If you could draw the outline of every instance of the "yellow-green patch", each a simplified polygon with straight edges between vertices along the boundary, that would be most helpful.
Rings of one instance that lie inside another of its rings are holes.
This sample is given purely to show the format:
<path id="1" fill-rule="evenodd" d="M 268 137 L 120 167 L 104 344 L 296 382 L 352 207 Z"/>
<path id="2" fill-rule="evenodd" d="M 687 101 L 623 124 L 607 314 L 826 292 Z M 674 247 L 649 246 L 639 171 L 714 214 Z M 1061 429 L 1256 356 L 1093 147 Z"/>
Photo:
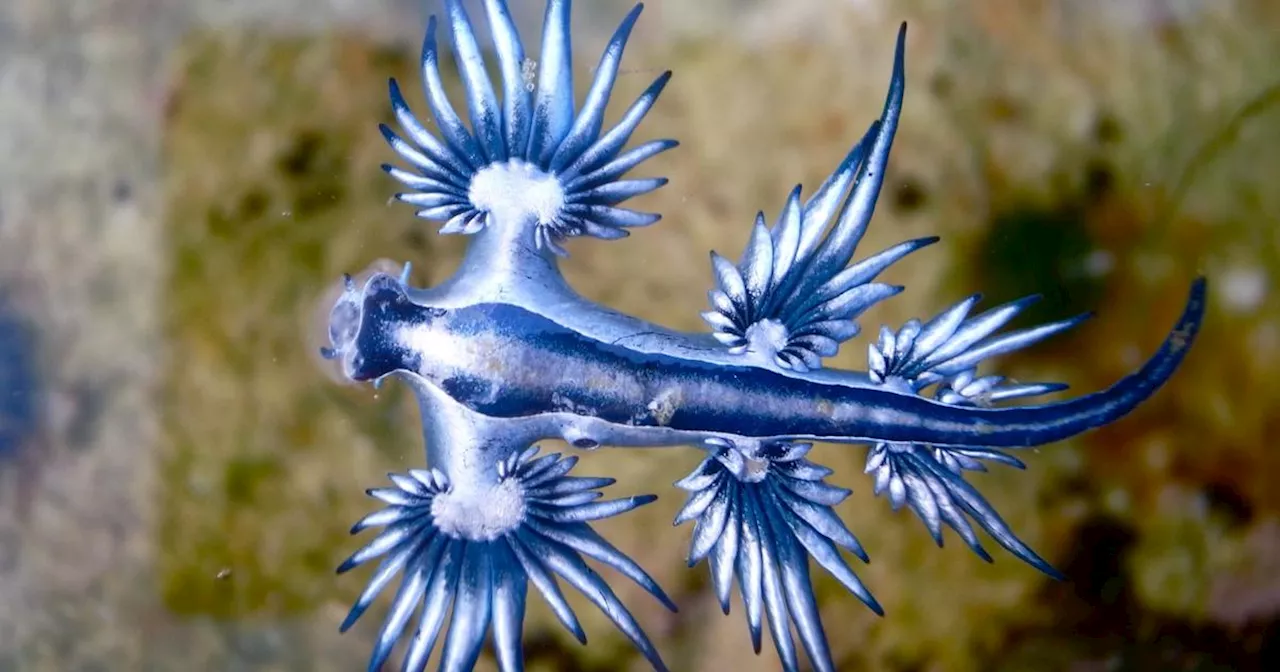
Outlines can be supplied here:
<path id="1" fill-rule="evenodd" d="M 354 581 L 336 582 L 332 569 L 358 544 L 345 529 L 372 506 L 362 492 L 398 462 L 418 466 L 422 453 L 417 425 L 394 389 L 374 404 L 367 389 L 343 388 L 326 375 L 315 352 L 322 340 L 323 295 L 344 272 L 357 272 L 379 257 L 398 259 L 437 251 L 434 238 L 410 235 L 423 224 L 388 210 L 388 182 L 377 166 L 384 158 L 375 123 L 389 116 L 385 93 L 386 76 L 411 73 L 409 58 L 347 36 L 287 39 L 251 33 L 194 36 L 184 47 L 171 97 L 165 138 L 167 230 L 171 263 L 166 324 L 171 362 L 163 387 L 165 442 L 161 503 L 161 579 L 166 605 L 180 613 L 238 617 L 285 614 L 309 609 L 358 589 Z"/>

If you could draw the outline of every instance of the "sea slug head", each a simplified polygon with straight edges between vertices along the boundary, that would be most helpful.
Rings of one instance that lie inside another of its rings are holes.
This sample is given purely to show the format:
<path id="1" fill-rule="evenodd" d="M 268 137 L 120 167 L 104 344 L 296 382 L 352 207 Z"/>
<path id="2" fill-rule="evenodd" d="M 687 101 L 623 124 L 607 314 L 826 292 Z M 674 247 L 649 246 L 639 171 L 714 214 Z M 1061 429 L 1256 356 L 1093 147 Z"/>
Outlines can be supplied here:
<path id="1" fill-rule="evenodd" d="M 361 323 L 361 309 L 360 292 L 357 288 L 353 279 L 348 273 L 343 275 L 343 290 L 330 312 L 328 326 L 329 346 L 321 349 L 322 355 L 327 359 L 339 359 L 352 349 Z"/>
<path id="2" fill-rule="evenodd" d="M 420 355 L 406 345 L 401 335 L 407 331 L 427 329 L 442 311 L 418 304 L 408 297 L 404 280 L 385 273 L 374 273 L 360 288 L 350 276 L 344 276 L 344 287 L 330 312 L 328 330 L 330 345 L 321 349 L 322 357 L 341 362 L 343 375 L 353 382 L 376 382 L 395 371 L 417 371 Z"/>

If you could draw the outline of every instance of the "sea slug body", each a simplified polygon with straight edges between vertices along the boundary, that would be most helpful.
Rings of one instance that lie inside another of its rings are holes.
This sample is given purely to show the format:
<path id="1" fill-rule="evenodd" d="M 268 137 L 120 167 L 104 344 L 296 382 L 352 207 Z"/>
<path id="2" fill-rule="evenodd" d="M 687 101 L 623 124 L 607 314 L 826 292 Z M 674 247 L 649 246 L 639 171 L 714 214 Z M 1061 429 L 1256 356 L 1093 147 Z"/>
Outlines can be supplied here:
<path id="1" fill-rule="evenodd" d="M 583 299 L 558 269 L 568 238 L 620 239 L 660 218 L 624 207 L 627 200 L 663 187 L 665 178 L 625 177 L 647 159 L 676 147 L 674 140 L 630 141 L 672 75 L 661 73 L 609 129 L 603 117 L 640 5 L 627 15 L 604 50 L 580 107 L 576 105 L 568 0 L 547 0 L 539 58 L 529 58 L 504 0 L 483 0 L 499 76 L 492 82 L 470 18 L 459 0 L 445 0 L 444 19 L 466 95 L 466 123 L 443 92 L 435 16 L 428 23 L 420 61 L 432 128 L 415 116 L 394 79 L 389 93 L 399 133 L 383 125 L 383 136 L 407 167 L 384 167 L 407 191 L 396 195 L 445 232 L 470 238 L 459 271 L 434 288 L 409 287 L 409 271 L 347 281 L 331 312 L 327 357 L 352 381 L 379 383 L 390 376 L 411 388 L 420 407 L 427 462 L 368 492 L 387 506 L 357 523 L 352 532 L 381 527 L 379 534 L 340 566 L 340 573 L 377 559 L 380 563 L 343 625 L 349 629 L 397 575 L 401 578 L 369 663 L 371 672 L 381 669 L 400 640 L 408 639 L 403 669 L 420 670 L 441 641 L 441 670 L 472 670 L 490 633 L 500 669 L 523 670 L 522 625 L 531 584 L 564 626 L 585 643 L 583 630 L 560 587 L 566 582 L 596 604 L 658 671 L 667 667 L 636 619 L 586 559 L 609 565 L 674 611 L 674 603 L 638 564 L 595 532 L 590 522 L 626 513 L 654 498 L 599 499 L 613 479 L 570 475 L 577 458 L 539 452 L 538 441 L 560 438 L 581 449 L 693 446 L 706 454 L 700 466 L 676 484 L 689 496 L 675 523 L 694 522 L 688 563 L 708 562 L 715 594 L 726 613 L 736 583 L 757 654 L 766 621 L 784 670 L 800 669 L 798 643 L 815 671 L 835 669 L 809 574 L 812 559 L 877 614 L 884 611 L 840 551 L 867 561 L 867 553 L 833 509 L 850 493 L 825 482 L 832 471 L 807 459 L 812 442 L 867 445 L 866 472 L 894 509 L 908 505 L 940 545 L 948 526 L 978 555 L 990 559 L 975 530 L 1052 577 L 1058 572 L 1020 540 L 964 475 L 993 462 L 1023 468 L 1016 450 L 1052 443 L 1119 420 L 1162 387 L 1193 344 L 1205 310 L 1205 280 L 1194 280 L 1183 313 L 1162 346 L 1142 367 L 1105 390 L 1051 403 L 1011 404 L 1064 390 L 1061 384 L 1017 382 L 977 371 L 984 362 L 1069 330 L 1083 318 L 1005 331 L 1031 298 L 976 312 L 978 297 L 963 300 L 929 319 L 881 329 L 869 346 L 867 371 L 828 368 L 824 362 L 861 331 L 860 315 L 903 289 L 875 280 L 887 267 L 939 239 L 913 239 L 854 261 L 855 250 L 872 218 L 904 101 L 905 24 L 899 34 L 884 110 L 825 181 L 808 196 L 796 185 L 772 222 L 760 213 L 738 263 L 712 252 L 707 334 L 678 332 Z"/>

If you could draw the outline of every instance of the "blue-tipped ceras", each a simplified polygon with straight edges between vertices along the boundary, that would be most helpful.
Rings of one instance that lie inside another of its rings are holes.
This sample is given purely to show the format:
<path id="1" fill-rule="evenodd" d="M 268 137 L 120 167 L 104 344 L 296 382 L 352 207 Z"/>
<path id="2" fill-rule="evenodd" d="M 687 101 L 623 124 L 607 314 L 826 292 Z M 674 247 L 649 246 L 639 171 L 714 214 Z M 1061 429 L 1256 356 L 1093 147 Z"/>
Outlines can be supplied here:
<path id="1" fill-rule="evenodd" d="M 332 310 L 326 358 L 338 360 L 350 380 L 378 382 L 392 374 L 411 386 L 420 405 L 428 466 L 390 477 L 393 486 L 369 491 L 388 505 L 353 528 L 383 530 L 339 568 L 343 571 L 377 558 L 381 563 L 342 627 L 350 627 L 397 575 L 402 578 L 368 667 L 380 670 L 417 612 L 402 668 L 423 669 L 451 612 L 440 669 L 459 672 L 474 667 L 489 630 L 500 669 L 522 670 L 522 625 L 530 583 L 580 641 L 586 638 L 560 587 L 569 583 L 602 610 L 659 671 L 666 666 L 634 617 L 585 558 L 613 567 L 672 609 L 676 607 L 642 568 L 595 532 L 589 523 L 634 509 L 652 497 L 598 501 L 611 479 L 569 476 L 576 458 L 537 452 L 536 441 L 557 437 L 578 448 L 694 445 L 707 453 L 699 468 L 678 483 L 690 495 L 676 522 L 694 521 L 690 564 L 706 558 L 724 611 L 736 579 L 757 653 L 766 619 L 784 669 L 799 670 L 793 628 L 814 670 L 834 668 L 809 576 L 811 558 L 878 614 L 882 609 L 841 555 L 842 548 L 866 561 L 865 551 L 833 511 L 849 492 L 823 482 L 830 471 L 804 458 L 812 441 L 868 445 L 867 471 L 896 508 L 908 504 L 940 544 L 944 523 L 986 560 L 974 524 L 1019 558 L 1053 576 L 1056 572 L 1017 537 L 963 475 L 991 461 L 1022 467 L 1007 451 L 1054 442 L 1120 419 L 1158 389 L 1174 372 L 1196 336 L 1204 312 L 1205 282 L 1195 280 L 1183 314 L 1158 352 L 1139 370 L 1104 391 L 1035 406 L 998 403 L 1062 390 L 1064 385 L 1016 383 L 974 371 L 983 360 L 1021 348 L 1074 326 L 1078 319 L 998 334 L 1027 304 L 1020 301 L 973 315 L 975 296 L 928 320 L 881 331 L 863 373 L 822 367 L 858 331 L 857 316 L 902 288 L 875 281 L 885 267 L 938 239 L 913 239 L 851 264 L 876 203 L 903 102 L 905 25 L 899 34 L 885 109 L 827 180 L 807 198 L 795 187 L 771 226 L 760 214 L 738 264 L 712 253 L 709 333 L 681 333 L 609 309 L 578 296 L 558 271 L 564 241 L 577 235 L 614 240 L 659 219 L 620 204 L 664 185 L 663 178 L 624 178 L 644 160 L 677 145 L 669 139 L 626 145 L 670 77 L 662 73 L 610 129 L 602 123 L 626 43 L 642 7 L 629 13 L 606 46 L 581 107 L 575 103 L 568 0 L 548 0 L 539 58 L 530 61 L 504 0 L 484 0 L 501 82 L 491 83 L 472 23 L 458 0 L 446 0 L 445 20 L 466 95 L 467 123 L 443 92 L 434 16 L 427 26 L 420 64 L 434 131 L 413 115 L 394 80 L 389 93 L 401 134 L 383 126 L 384 136 L 408 167 L 385 169 L 410 190 L 397 196 L 448 232 L 472 237 L 457 274 L 434 288 L 410 288 L 404 275 L 374 274 L 358 286 L 350 278 Z"/>

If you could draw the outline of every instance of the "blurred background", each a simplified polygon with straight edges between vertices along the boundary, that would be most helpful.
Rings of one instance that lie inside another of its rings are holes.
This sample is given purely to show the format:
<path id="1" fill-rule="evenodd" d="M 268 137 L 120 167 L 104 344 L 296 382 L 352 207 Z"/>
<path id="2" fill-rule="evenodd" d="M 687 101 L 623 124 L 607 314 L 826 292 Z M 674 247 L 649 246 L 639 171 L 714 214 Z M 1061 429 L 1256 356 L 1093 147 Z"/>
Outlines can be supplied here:
<path id="1" fill-rule="evenodd" d="M 841 670 L 1263 670 L 1280 661 L 1280 396 L 1280 298 L 1272 290 L 1280 262 L 1280 4 L 1252 0 L 651 0 L 630 44 L 610 119 L 667 67 L 676 76 L 636 138 L 677 137 L 683 144 L 637 171 L 672 181 L 636 205 L 666 218 L 623 242 L 571 241 L 567 275 L 591 299 L 675 327 L 701 331 L 711 248 L 736 259 L 757 209 L 774 217 L 795 182 L 812 191 L 881 111 L 899 21 L 909 20 L 906 105 L 878 212 L 858 257 L 912 237 L 940 234 L 944 241 L 897 264 L 886 277 L 908 289 L 862 319 L 865 332 L 932 314 L 975 291 L 993 303 L 1040 292 L 1027 323 L 1096 310 L 1083 326 L 987 370 L 1025 378 L 1069 381 L 1076 394 L 1107 386 L 1149 356 L 1173 322 L 1193 276 L 1208 274 L 1212 293 L 1204 333 L 1169 386 L 1121 423 L 1027 454 L 1028 471 L 999 470 L 970 478 L 1026 541 L 1069 576 L 1056 584 L 1002 551 L 988 566 L 952 536 L 937 550 L 919 521 L 872 496 L 861 447 L 820 446 L 813 454 L 855 492 L 838 510 L 873 558 L 855 568 L 888 611 L 879 619 L 821 574 L 824 619 Z M 397 76 L 415 108 L 424 109 L 415 62 L 426 17 L 435 0 L 7 0 L 0 4 L 0 670 L 362 670 L 387 601 L 344 636 L 336 629 L 369 572 L 335 577 L 334 567 L 363 543 L 346 529 L 376 505 L 363 494 L 393 470 L 423 466 L 422 437 L 407 389 L 340 386 L 316 360 L 324 298 L 340 275 L 383 260 L 414 262 L 416 284 L 436 283 L 453 271 L 463 244 L 387 200 L 398 188 L 377 166 L 393 159 L 376 126 L 391 119 L 385 80 Z M 698 463 L 696 450 L 600 451 L 583 456 L 582 474 L 617 477 L 609 496 L 656 492 L 658 502 L 599 527 L 653 574 L 683 608 L 672 615 L 627 581 L 612 581 L 675 670 L 778 670 L 771 643 L 753 656 L 740 606 L 721 617 L 704 567 L 684 567 L 690 527 L 670 527 L 684 494 L 670 485 Z M 530 670 L 645 670 L 647 665 L 585 600 L 571 596 L 591 640 L 583 648 L 532 598 L 525 645 Z M 574 2 L 579 91 L 629 0 Z M 543 2 L 511 0 L 527 42 L 536 44 Z M 862 340 L 845 347 L 838 365 L 864 367 Z"/>

